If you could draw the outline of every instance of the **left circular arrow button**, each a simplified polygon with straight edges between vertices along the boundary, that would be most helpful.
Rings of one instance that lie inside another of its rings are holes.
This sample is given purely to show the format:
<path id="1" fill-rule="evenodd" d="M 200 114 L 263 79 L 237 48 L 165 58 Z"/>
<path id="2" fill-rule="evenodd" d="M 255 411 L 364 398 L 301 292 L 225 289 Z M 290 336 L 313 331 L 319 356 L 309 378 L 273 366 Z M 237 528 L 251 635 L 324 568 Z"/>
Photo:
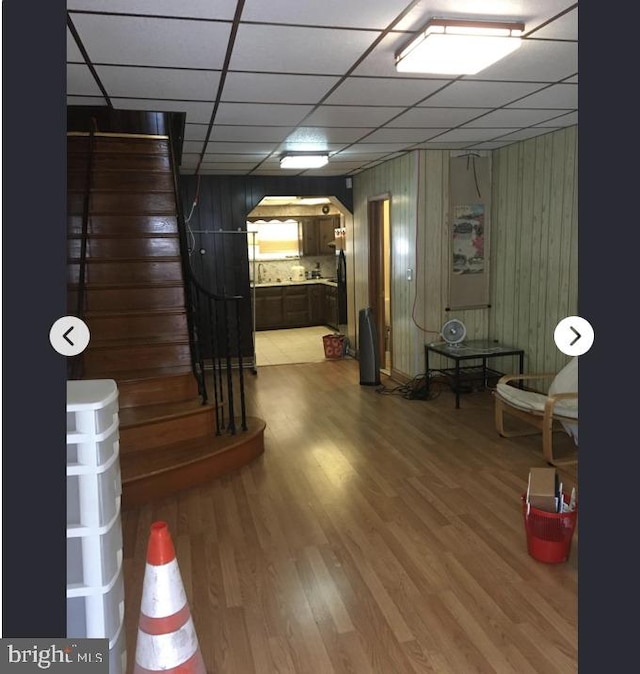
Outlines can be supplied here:
<path id="1" fill-rule="evenodd" d="M 65 316 L 56 320 L 50 329 L 49 336 L 50 342 L 55 351 L 64 356 L 74 356 L 79 354 L 86 349 L 90 340 L 90 332 L 88 327 L 85 322 L 74 316 Z"/>

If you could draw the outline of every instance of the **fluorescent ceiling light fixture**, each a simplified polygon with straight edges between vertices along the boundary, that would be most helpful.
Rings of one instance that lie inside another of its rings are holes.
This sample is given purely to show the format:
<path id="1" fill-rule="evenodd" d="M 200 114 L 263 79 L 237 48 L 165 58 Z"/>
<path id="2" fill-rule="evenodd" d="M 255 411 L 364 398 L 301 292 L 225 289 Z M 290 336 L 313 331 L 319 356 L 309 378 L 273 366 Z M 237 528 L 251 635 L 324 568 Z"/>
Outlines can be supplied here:
<path id="1" fill-rule="evenodd" d="M 326 165 L 328 162 L 328 153 L 289 153 L 281 156 L 280 161 L 280 167 L 284 169 L 300 169 L 319 168 Z"/>
<path id="2" fill-rule="evenodd" d="M 457 75 L 478 73 L 520 47 L 522 34 L 524 27 L 524 23 L 479 21 L 434 18 L 430 20 L 415 38 L 396 54 L 395 63 L 398 72 L 413 72 Z"/>

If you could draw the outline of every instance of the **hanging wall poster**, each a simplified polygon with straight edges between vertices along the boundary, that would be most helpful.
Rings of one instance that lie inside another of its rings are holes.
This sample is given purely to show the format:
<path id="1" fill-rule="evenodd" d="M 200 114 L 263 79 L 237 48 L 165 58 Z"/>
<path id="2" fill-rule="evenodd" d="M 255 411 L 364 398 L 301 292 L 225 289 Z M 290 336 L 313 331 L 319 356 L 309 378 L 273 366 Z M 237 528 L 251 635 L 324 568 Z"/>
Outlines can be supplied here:
<path id="1" fill-rule="evenodd" d="M 450 158 L 450 173 L 449 216 L 447 224 L 447 242 L 449 259 L 448 270 L 448 301 L 447 310 L 474 309 L 489 309 L 490 283 L 490 265 L 491 195 L 490 162 L 489 157 L 469 156 Z"/>
<path id="2" fill-rule="evenodd" d="M 484 204 L 454 206 L 454 218 L 452 232 L 452 241 L 453 247 L 452 254 L 453 274 L 479 274 L 485 272 L 484 243 Z"/>

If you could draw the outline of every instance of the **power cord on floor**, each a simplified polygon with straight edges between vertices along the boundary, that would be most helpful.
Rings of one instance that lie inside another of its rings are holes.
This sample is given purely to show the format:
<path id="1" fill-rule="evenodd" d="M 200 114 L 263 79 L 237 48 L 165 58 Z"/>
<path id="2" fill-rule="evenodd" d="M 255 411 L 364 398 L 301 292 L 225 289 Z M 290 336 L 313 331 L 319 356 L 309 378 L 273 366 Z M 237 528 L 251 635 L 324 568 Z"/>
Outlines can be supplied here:
<path id="1" fill-rule="evenodd" d="M 409 383 L 389 388 L 383 384 L 375 390 L 376 392 L 385 395 L 399 395 L 408 400 L 432 400 L 438 397 L 441 391 L 440 386 L 441 382 L 431 380 L 428 387 L 426 375 L 422 374 L 416 376 Z"/>

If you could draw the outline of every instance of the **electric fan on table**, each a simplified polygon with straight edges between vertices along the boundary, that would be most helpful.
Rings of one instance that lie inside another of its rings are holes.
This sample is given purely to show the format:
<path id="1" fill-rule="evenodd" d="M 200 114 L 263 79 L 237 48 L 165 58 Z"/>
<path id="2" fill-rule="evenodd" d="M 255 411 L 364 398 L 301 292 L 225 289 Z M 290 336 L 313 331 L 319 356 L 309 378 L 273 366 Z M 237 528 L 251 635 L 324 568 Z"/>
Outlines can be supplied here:
<path id="1" fill-rule="evenodd" d="M 466 336 L 466 326 L 458 319 L 449 319 L 443 326 L 441 330 L 441 336 L 448 345 L 453 346 L 460 346 Z"/>

